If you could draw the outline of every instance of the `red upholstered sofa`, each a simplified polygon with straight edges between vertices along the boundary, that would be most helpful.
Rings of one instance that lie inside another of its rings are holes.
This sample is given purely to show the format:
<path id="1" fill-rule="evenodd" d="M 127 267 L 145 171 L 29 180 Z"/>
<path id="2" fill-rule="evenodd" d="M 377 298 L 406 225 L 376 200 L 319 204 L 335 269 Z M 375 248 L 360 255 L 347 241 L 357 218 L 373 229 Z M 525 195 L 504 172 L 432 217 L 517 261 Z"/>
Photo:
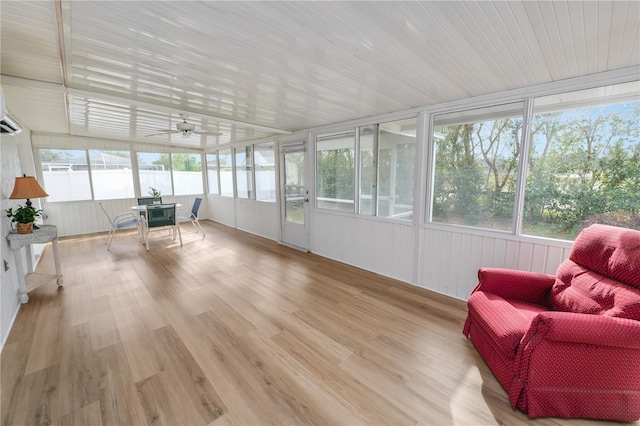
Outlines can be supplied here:
<path id="1" fill-rule="evenodd" d="M 494 268 L 479 269 L 479 283 L 468 300 L 468 314 L 464 330 L 507 393 L 512 407 L 527 413 L 529 417 L 552 416 L 634 421 L 640 419 L 640 231 L 603 225 L 592 225 L 581 232 L 574 243 L 569 258 L 562 263 L 554 276 L 545 274 Z"/>

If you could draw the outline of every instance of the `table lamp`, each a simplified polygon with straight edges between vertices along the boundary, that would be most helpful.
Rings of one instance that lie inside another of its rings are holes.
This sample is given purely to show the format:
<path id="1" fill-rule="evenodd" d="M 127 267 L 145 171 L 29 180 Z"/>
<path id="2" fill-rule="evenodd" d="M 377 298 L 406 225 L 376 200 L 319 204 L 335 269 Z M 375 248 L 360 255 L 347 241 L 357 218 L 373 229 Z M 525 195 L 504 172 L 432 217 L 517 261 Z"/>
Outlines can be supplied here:
<path id="1" fill-rule="evenodd" d="M 26 199 L 26 206 L 32 208 L 31 198 L 40 198 L 49 196 L 41 187 L 33 176 L 26 176 L 26 174 L 21 177 L 16 177 L 12 194 L 9 197 L 9 199 Z M 39 229 L 35 226 L 34 224 L 34 229 Z"/>

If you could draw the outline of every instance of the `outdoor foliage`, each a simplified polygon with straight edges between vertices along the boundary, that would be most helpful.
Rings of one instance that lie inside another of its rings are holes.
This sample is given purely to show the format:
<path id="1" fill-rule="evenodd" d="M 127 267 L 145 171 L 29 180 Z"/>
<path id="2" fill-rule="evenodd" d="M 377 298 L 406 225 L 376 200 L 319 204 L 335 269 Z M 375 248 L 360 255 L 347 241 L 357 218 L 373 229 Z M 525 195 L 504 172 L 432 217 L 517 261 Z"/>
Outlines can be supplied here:
<path id="1" fill-rule="evenodd" d="M 333 150 L 318 151 L 316 160 L 317 164 L 317 196 L 335 199 L 348 200 L 353 200 L 354 194 L 355 176 L 354 172 L 355 162 L 353 149 L 335 149 Z"/>
<path id="2" fill-rule="evenodd" d="M 528 159 L 524 209 L 523 233 L 567 239 L 573 239 L 584 224 L 597 217 L 601 221 L 607 218 L 637 228 L 637 215 L 640 211 L 640 103 L 535 114 L 531 130 L 532 141 Z M 514 210 L 516 181 L 523 122 L 518 118 L 504 118 L 490 121 L 444 126 L 434 129 L 445 137 L 436 141 L 436 170 L 434 190 L 433 218 L 437 221 L 490 228 L 510 229 Z M 630 219 L 621 222 L 622 216 Z"/>
<path id="3" fill-rule="evenodd" d="M 517 172 L 522 123 L 521 118 L 508 118 L 499 120 L 471 123 L 436 128 L 435 131 L 445 135 L 444 139 L 436 139 L 436 172 L 434 190 L 434 220 L 467 225 L 501 229 L 510 229 L 515 197 L 515 176 Z"/>
<path id="4" fill-rule="evenodd" d="M 194 155 L 182 153 L 175 153 L 171 154 L 171 162 L 170 159 L 170 154 L 164 153 L 159 155 L 158 159 L 154 160 L 152 164 L 159 165 L 164 165 L 165 170 L 184 171 L 189 171 L 200 172 L 202 169 L 200 162 Z"/>
<path id="5" fill-rule="evenodd" d="M 581 224 L 594 216 L 604 215 L 636 214 L 640 207 L 640 103 L 535 115 L 531 136 L 536 143 L 532 145 L 525 203 L 525 225 L 545 224 L 556 233 L 565 233 L 568 239 L 575 237 L 581 228 Z"/>

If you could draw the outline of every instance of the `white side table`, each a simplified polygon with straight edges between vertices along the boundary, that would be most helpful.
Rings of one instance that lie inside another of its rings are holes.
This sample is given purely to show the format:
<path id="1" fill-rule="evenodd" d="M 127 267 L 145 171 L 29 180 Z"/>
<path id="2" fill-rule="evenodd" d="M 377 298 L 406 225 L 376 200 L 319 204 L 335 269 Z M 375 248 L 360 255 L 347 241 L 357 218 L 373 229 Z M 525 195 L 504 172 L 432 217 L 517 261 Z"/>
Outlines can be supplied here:
<path id="1" fill-rule="evenodd" d="M 56 274 L 56 281 L 59 288 L 63 283 L 63 275 L 62 275 L 59 261 L 58 248 L 57 227 L 53 225 L 39 225 L 39 229 L 34 229 L 32 234 L 20 234 L 16 231 L 12 231 L 7 235 L 7 239 L 12 250 L 17 251 L 26 246 L 27 268 L 29 273 L 33 273 L 33 266 L 31 245 L 45 243 L 51 240 L 52 244 Z M 27 293 L 24 268 L 21 255 L 16 252 L 16 267 L 20 292 L 20 300 L 22 304 L 27 303 L 29 299 Z"/>

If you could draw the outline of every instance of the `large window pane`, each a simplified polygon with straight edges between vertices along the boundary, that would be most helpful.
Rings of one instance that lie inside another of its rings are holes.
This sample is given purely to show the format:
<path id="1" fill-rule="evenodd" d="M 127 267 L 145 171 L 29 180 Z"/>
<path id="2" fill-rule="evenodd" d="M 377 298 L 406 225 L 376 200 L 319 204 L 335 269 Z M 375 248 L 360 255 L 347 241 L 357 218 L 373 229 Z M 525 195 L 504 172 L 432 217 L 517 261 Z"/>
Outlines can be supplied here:
<path id="1" fill-rule="evenodd" d="M 254 148 L 255 181 L 256 189 L 256 200 L 262 201 L 275 202 L 276 198 L 276 185 L 275 162 L 275 156 L 274 145 L 271 141 L 270 143 L 256 144 Z"/>
<path id="2" fill-rule="evenodd" d="M 360 172 L 359 205 L 359 213 L 363 215 L 369 215 L 374 216 L 376 213 L 376 198 L 377 194 L 376 190 L 377 170 L 376 166 L 377 158 L 377 148 L 378 128 L 377 124 L 372 126 L 360 127 L 359 132 Z"/>
<path id="3" fill-rule="evenodd" d="M 416 118 L 384 123 L 379 124 L 378 149 L 378 177 L 377 216 L 382 217 L 390 217 L 405 220 L 413 220 L 413 201 L 416 136 Z"/>
<path id="4" fill-rule="evenodd" d="M 87 160 L 87 152 L 83 150 L 53 149 L 39 149 L 39 156 L 44 180 L 43 185 L 45 191 L 50 195 L 46 198 L 48 202 L 64 201 L 92 200 L 91 188 Z"/>
<path id="5" fill-rule="evenodd" d="M 208 190 L 209 194 L 220 195 L 219 179 L 218 168 L 219 170 L 218 160 L 218 156 L 217 151 L 216 153 L 206 154 L 207 168 L 208 186 Z"/>
<path id="6" fill-rule="evenodd" d="M 171 163 L 173 174 L 173 183 L 175 195 L 182 195 L 203 194 L 203 180 L 201 158 L 201 154 L 171 153 Z"/>
<path id="7" fill-rule="evenodd" d="M 573 240 L 581 228 L 592 223 L 602 223 L 640 229 L 640 101 L 640 82 L 630 83 L 539 98 L 535 99 L 531 136 L 532 140 L 527 176 L 522 230 L 525 234 Z"/>
<path id="8" fill-rule="evenodd" d="M 141 153 L 137 153 L 141 194 L 144 196 L 149 194 L 150 188 L 154 188 L 161 192 L 162 195 L 172 195 L 171 162 L 170 154 L 166 153 Z"/>
<path id="9" fill-rule="evenodd" d="M 523 103 L 514 103 L 435 116 L 434 137 L 436 153 L 433 200 L 432 221 L 437 222 L 503 230 L 512 230 L 516 183 L 523 118 Z"/>
<path id="10" fill-rule="evenodd" d="M 235 148 L 235 160 L 237 195 L 238 198 L 244 198 L 248 199 L 252 198 L 253 194 L 252 169 L 252 150 L 250 145 L 244 148 Z"/>
<path id="11" fill-rule="evenodd" d="M 220 188 L 221 196 L 234 197 L 233 172 L 233 166 L 231 149 L 218 150 L 219 162 Z"/>
<path id="12" fill-rule="evenodd" d="M 319 135 L 316 140 L 316 206 L 319 208 L 350 212 L 354 212 L 355 174 L 355 131 L 351 131 L 343 133 L 328 135 Z"/>
<path id="13" fill-rule="evenodd" d="M 135 198 L 131 160 L 131 153 L 128 151 L 89 150 L 94 197 L 95 200 Z"/>

